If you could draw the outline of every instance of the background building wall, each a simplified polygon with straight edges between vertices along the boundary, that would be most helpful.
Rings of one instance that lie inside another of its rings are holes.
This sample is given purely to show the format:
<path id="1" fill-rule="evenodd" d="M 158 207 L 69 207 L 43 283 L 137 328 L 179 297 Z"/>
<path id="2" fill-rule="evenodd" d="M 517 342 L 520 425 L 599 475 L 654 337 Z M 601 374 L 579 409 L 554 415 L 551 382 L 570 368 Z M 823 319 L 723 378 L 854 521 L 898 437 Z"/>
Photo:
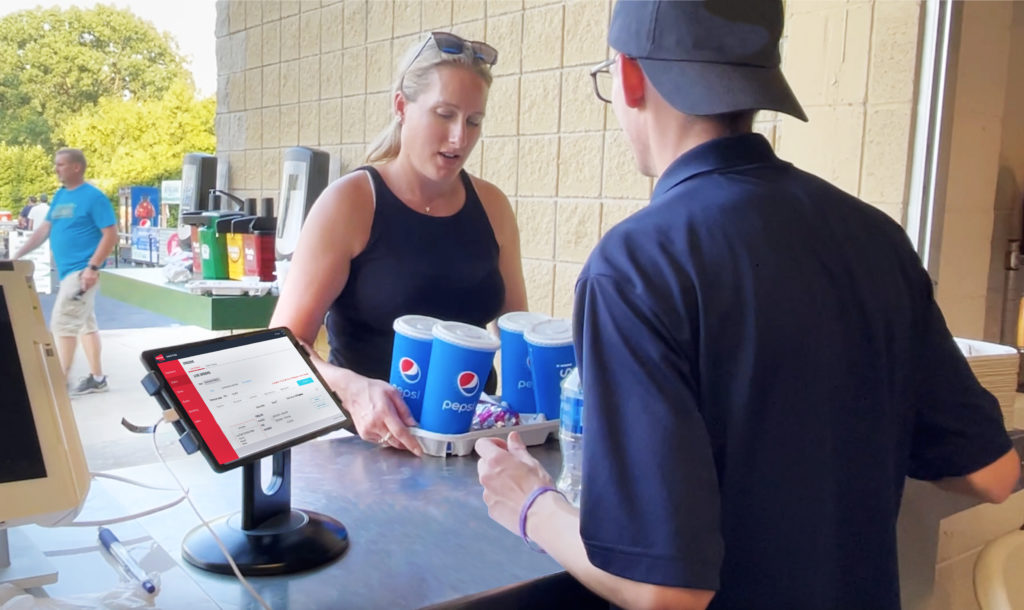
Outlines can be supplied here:
<path id="1" fill-rule="evenodd" d="M 639 175 L 610 108 L 594 97 L 588 69 L 609 56 L 605 38 L 612 4 L 610 0 L 378 0 L 266 1 L 220 0 L 217 19 L 218 91 L 218 156 L 230 164 L 229 189 L 243 196 L 278 196 L 282 151 L 301 144 L 330 152 L 332 178 L 361 164 L 367 142 L 386 125 L 390 114 L 389 90 L 399 57 L 427 31 L 447 28 L 467 38 L 486 40 L 500 50 L 482 137 L 466 169 L 497 184 L 509 196 L 519 221 L 530 309 L 565 316 L 571 312 L 573 286 L 581 265 L 602 234 L 647 201 L 653 181 Z M 866 199 L 899 220 L 904 214 L 915 79 L 920 2 L 884 0 L 789 0 L 783 54 L 784 70 L 810 116 L 809 125 L 768 111 L 758 115 L 755 128 L 771 141 L 781 156 Z"/>
<path id="2" fill-rule="evenodd" d="M 1024 126 L 1024 80 L 1019 77 L 1024 73 L 1024 2 L 1005 3 L 1012 8 L 1008 38 L 1009 51 L 1005 73 L 1005 95 L 1002 106 L 998 171 L 995 179 L 994 210 L 990 255 L 984 336 L 986 340 L 1015 343 L 1019 297 L 1024 291 L 1024 271 L 1019 271 L 1008 278 L 1005 269 L 1008 240 L 1021 238 L 1024 221 Z"/>
<path id="3" fill-rule="evenodd" d="M 963 13 L 956 69 L 956 77 L 949 156 L 944 219 L 936 294 L 949 325 L 956 335 L 981 338 L 984 334 L 986 304 L 992 255 L 996 192 L 1002 136 L 1003 113 L 1007 82 L 1013 2 L 963 2 Z"/>

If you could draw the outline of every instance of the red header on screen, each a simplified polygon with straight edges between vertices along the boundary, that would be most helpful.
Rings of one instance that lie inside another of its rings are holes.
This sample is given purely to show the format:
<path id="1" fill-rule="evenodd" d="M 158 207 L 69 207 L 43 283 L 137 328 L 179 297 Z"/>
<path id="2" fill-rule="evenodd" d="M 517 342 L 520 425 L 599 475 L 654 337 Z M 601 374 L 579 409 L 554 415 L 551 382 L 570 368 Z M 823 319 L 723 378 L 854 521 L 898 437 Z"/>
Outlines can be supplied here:
<path id="1" fill-rule="evenodd" d="M 227 464 L 234 461 L 239 457 L 209 410 L 189 376 L 178 360 L 158 363 L 159 369 L 181 405 L 187 413 L 189 419 L 219 464 Z"/>

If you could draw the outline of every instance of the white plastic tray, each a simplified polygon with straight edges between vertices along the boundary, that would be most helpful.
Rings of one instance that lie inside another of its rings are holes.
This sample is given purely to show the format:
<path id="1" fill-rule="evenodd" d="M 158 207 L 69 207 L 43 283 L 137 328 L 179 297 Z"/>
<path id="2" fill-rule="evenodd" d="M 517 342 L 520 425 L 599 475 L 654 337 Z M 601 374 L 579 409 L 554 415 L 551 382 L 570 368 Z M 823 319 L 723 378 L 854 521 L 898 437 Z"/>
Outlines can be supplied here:
<path id="1" fill-rule="evenodd" d="M 488 437 L 505 437 L 512 431 L 517 431 L 527 446 L 539 445 L 545 442 L 552 433 L 557 434 L 559 423 L 557 419 L 524 424 L 508 427 L 496 427 L 459 434 L 445 434 L 433 432 L 416 427 L 409 428 L 410 432 L 417 437 L 421 446 L 426 454 L 441 457 L 449 455 L 458 456 L 464 456 L 470 454 L 477 439 Z"/>
<path id="2" fill-rule="evenodd" d="M 186 288 L 193 294 L 219 296 L 239 296 L 243 295 L 256 296 L 264 296 L 271 288 L 274 283 L 268 282 L 245 280 L 195 280 L 186 283 Z"/>

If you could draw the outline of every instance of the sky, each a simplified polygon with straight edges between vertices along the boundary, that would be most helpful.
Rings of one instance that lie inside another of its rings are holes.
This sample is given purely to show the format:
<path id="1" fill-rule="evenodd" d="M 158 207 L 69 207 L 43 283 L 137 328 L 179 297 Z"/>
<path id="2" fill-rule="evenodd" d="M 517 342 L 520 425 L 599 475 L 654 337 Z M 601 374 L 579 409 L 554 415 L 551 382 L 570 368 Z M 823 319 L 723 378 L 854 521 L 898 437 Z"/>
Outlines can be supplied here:
<path id="1" fill-rule="evenodd" d="M 112 5 L 118 8 L 127 9 L 154 25 L 158 30 L 170 33 L 176 40 L 182 53 L 189 62 L 198 91 L 202 96 L 213 95 L 216 91 L 215 25 L 216 17 L 215 0 L 108 0 L 101 2 L 94 0 L 1 0 L 0 5 L 0 16 L 27 9 L 57 6 L 64 8 L 71 6 L 87 8 L 100 4 Z"/>

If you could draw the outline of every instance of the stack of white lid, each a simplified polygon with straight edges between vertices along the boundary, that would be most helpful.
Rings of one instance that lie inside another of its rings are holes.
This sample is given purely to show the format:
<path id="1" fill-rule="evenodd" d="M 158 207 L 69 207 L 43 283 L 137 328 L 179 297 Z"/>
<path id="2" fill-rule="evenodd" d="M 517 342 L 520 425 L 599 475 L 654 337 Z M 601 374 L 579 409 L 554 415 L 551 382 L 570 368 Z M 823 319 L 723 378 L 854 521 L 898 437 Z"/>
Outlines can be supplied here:
<path id="1" fill-rule="evenodd" d="M 1004 423 L 1007 429 L 1014 428 L 1014 410 L 1018 378 L 1018 352 L 1016 348 L 999 344 L 960 338 L 954 339 L 966 357 L 970 367 L 981 384 L 997 398 L 1003 415 Z"/>

